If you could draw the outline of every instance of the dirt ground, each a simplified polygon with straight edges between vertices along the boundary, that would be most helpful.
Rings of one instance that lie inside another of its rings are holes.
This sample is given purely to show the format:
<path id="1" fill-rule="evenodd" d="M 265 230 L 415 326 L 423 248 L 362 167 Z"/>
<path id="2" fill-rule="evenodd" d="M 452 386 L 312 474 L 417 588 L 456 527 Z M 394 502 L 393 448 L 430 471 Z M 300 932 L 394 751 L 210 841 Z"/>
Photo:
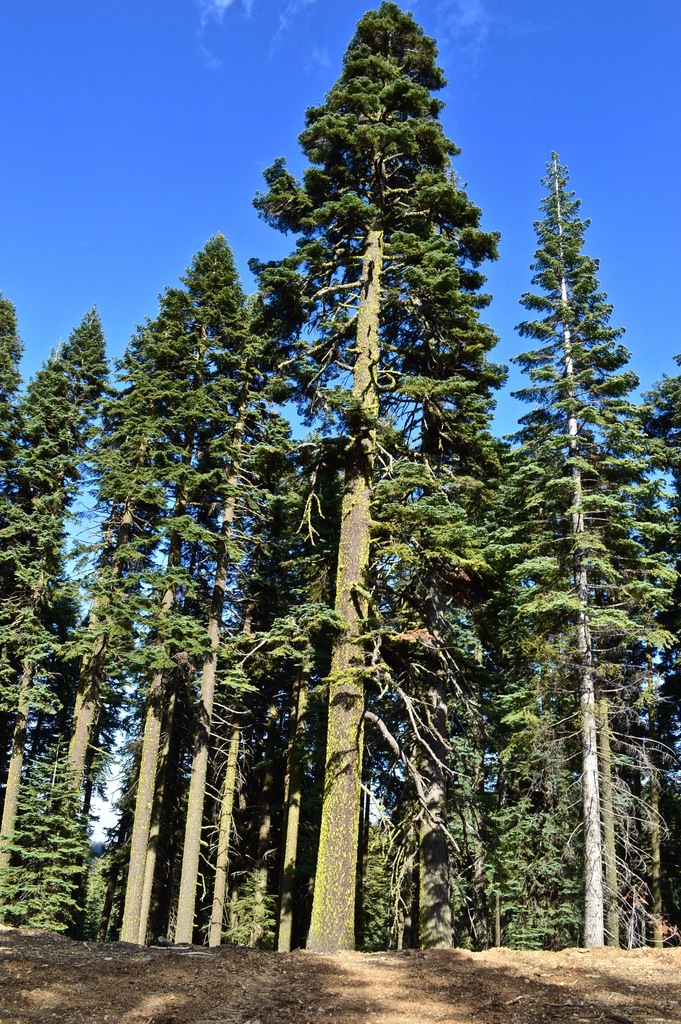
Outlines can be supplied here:
<path id="1" fill-rule="evenodd" d="M 681 1021 L 681 949 L 628 951 L 568 949 L 560 953 L 520 952 L 503 949 L 475 954 L 459 950 L 323 955 L 300 951 L 284 955 L 228 946 L 212 952 L 198 947 L 142 948 L 124 944 L 77 943 L 44 931 L 0 930 L 0 1024 L 54 1024 L 267 1024 L 423 1024 L 538 1024 L 542 1022 L 617 1022 L 621 1024 L 658 1024 Z"/>

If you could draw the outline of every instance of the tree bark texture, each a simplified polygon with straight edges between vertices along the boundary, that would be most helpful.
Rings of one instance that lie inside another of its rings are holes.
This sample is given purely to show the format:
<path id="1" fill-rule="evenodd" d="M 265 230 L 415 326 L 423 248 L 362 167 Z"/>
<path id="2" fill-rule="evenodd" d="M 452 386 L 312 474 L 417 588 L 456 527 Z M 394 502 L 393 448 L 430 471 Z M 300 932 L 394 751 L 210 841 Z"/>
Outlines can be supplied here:
<path id="1" fill-rule="evenodd" d="M 25 754 L 28 716 L 30 708 L 30 690 L 32 683 L 34 667 L 32 662 L 26 661 L 23 667 L 10 757 L 0 831 L 0 840 L 9 840 L 16 824 L 19 794 Z M 8 867 L 11 859 L 10 851 L 0 846 L 0 870 Z"/>
<path id="2" fill-rule="evenodd" d="M 376 443 L 375 424 L 379 406 L 377 378 L 379 343 L 380 285 L 382 266 L 383 236 L 380 230 L 371 228 L 368 233 L 363 259 L 357 323 L 353 392 L 356 410 L 346 452 L 345 479 L 341 515 L 335 610 L 343 617 L 345 627 L 334 645 L 330 673 L 325 784 L 314 895 L 308 948 L 322 953 L 354 948 L 355 898 L 362 763 L 365 655 L 363 636 L 368 605 L 365 590 L 370 551 L 372 478 Z"/>
<path id="3" fill-rule="evenodd" d="M 269 873 L 267 859 L 271 844 L 272 814 L 271 805 L 275 779 L 274 766 L 279 737 L 276 729 L 279 710 L 275 701 L 269 708 L 267 720 L 267 740 L 265 748 L 265 760 L 261 791 L 261 807 L 258 831 L 258 840 L 254 878 L 254 902 L 249 945 L 256 948 L 261 945 L 265 933 L 266 915 L 266 901 Z"/>
<path id="4" fill-rule="evenodd" d="M 661 823 L 659 802 L 660 792 L 659 778 L 654 763 L 650 769 L 649 797 L 651 822 L 650 829 L 651 861 L 651 911 L 653 915 L 651 930 L 652 946 L 661 948 L 664 943 L 661 874 Z M 657 740 L 654 685 L 652 681 L 652 657 L 649 662 L 648 713 L 649 719 L 648 728 L 651 752 L 656 748 Z"/>
<path id="5" fill-rule="evenodd" d="M 306 728 L 306 716 L 308 693 L 308 673 L 301 667 L 296 683 L 290 739 L 287 755 L 287 780 L 285 800 L 286 818 L 281 889 L 279 909 L 277 948 L 279 952 L 289 952 L 291 948 L 293 919 L 293 907 L 303 776 L 302 750 Z"/>
<path id="6" fill-rule="evenodd" d="M 101 615 L 106 609 L 105 599 L 98 595 L 94 598 L 88 621 L 88 631 L 94 635 L 91 649 L 82 658 L 75 704 L 71 736 L 68 753 L 68 761 L 74 790 L 78 790 L 82 784 L 86 766 L 88 751 L 99 710 L 101 689 L 105 674 L 105 666 L 109 645 L 109 636 L 107 632 L 98 635 Z M 117 533 L 115 548 L 119 548 L 128 543 L 133 520 L 134 505 L 128 499 L 123 509 Z M 115 550 L 111 567 L 112 577 L 117 580 L 121 575 L 122 565 L 115 558 Z"/>
<path id="7" fill-rule="evenodd" d="M 601 776 L 602 825 L 605 881 L 605 941 L 608 946 L 619 947 L 619 886 L 616 853 L 616 836 L 613 791 L 613 776 L 608 701 L 602 697 L 599 701 L 599 745 Z"/>
<path id="8" fill-rule="evenodd" d="M 144 888 L 145 869 L 156 786 L 156 776 L 162 728 L 164 693 L 164 673 L 162 669 L 155 669 L 151 676 L 145 722 L 133 827 L 123 920 L 120 940 L 139 944 L 140 921 Z M 172 533 L 167 563 L 169 570 L 179 565 L 181 553 L 181 540 L 177 533 Z M 161 613 L 167 617 L 171 614 L 175 605 L 175 590 L 172 586 L 167 588 L 162 597 Z M 184 502 L 178 499 L 175 509 L 176 516 L 184 513 Z"/>
<path id="9" fill-rule="evenodd" d="M 239 747 L 241 731 L 239 725 L 235 724 L 232 727 L 225 775 L 221 795 L 213 900 L 209 933 L 209 947 L 218 947 L 221 943 L 229 865 L 229 848 L 232 828 L 234 799 L 237 779 Z"/>
<path id="10" fill-rule="evenodd" d="M 419 840 L 420 854 L 419 936 L 421 948 L 447 948 L 452 946 L 452 919 L 450 897 L 450 861 L 445 819 L 447 784 L 444 766 L 446 755 L 445 739 L 447 718 L 446 691 L 443 680 L 434 678 L 425 696 L 429 725 L 427 736 L 427 747 L 421 749 L 419 757 L 424 782 L 425 806 L 421 819 Z"/>
<path id="11" fill-rule="evenodd" d="M 570 403 L 567 419 L 570 458 L 574 460 L 571 468 L 572 480 L 572 503 L 571 532 L 573 540 L 573 591 L 577 600 L 577 636 L 582 762 L 582 808 L 584 839 L 584 945 L 588 947 L 604 946 L 604 933 L 603 852 L 602 847 L 597 718 L 592 640 L 589 618 L 589 583 L 584 546 L 581 539 L 585 528 L 584 521 L 582 471 L 576 460 L 580 452 L 575 392 L 572 386 L 569 393 Z M 572 350 L 572 339 L 569 327 L 563 323 L 562 330 L 564 369 L 566 381 L 574 382 L 575 373 Z M 561 279 L 561 301 L 568 304 L 568 290 L 567 281 L 564 275 Z M 559 233 L 562 237 L 560 200 L 557 202 Z M 558 182 L 556 178 L 556 191 L 558 195 Z"/>
<path id="12" fill-rule="evenodd" d="M 176 690 L 170 694 L 166 711 L 162 743 L 159 750 L 156 772 L 156 783 L 144 869 L 144 877 L 139 917 L 138 944 L 146 945 L 149 918 L 164 811 L 168 764 L 171 747 L 175 716 L 176 698 Z"/>
<path id="13" fill-rule="evenodd" d="M 213 709 L 228 566 L 228 542 L 233 526 L 237 498 L 232 494 L 225 503 L 222 519 L 210 613 L 207 629 L 209 648 L 203 661 L 198 726 L 189 787 L 177 920 L 175 930 L 175 942 L 191 943 L 193 933 L 206 781 L 210 748 Z M 238 470 L 234 467 L 228 481 L 235 488 L 238 481 Z"/>

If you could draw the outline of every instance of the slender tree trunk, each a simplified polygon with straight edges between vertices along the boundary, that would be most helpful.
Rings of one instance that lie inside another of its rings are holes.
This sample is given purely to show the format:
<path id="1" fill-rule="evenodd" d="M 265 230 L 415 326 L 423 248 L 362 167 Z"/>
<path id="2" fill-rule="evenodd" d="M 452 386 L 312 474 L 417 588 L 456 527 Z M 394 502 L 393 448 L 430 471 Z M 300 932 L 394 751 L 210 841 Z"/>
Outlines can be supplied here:
<path id="1" fill-rule="evenodd" d="M 652 900 L 651 911 L 654 918 L 651 929 L 652 946 L 661 948 L 664 943 L 662 920 L 661 854 L 660 815 L 659 800 L 660 792 L 659 780 L 655 765 L 651 763 L 649 791 L 651 822 L 650 832 L 651 854 L 651 894 Z M 651 757 L 657 742 L 655 706 L 655 696 L 653 677 L 652 660 L 649 656 L 648 675 L 649 679 L 648 692 L 648 729 L 650 741 Z"/>
<path id="2" fill-rule="evenodd" d="M 419 747 L 418 758 L 424 783 L 425 811 L 421 818 L 419 841 L 420 886 L 419 901 L 419 938 L 421 948 L 447 948 L 452 946 L 452 918 L 450 896 L 450 859 L 447 835 L 447 781 L 445 768 L 447 753 L 447 681 L 443 666 L 437 663 L 429 675 L 427 690 L 424 695 L 424 705 L 427 721 L 424 744 Z M 439 648 L 443 645 L 444 607 L 443 595 L 439 587 L 433 586 L 426 602 L 426 608 L 430 632 Z"/>
<path id="3" fill-rule="evenodd" d="M 121 817 L 115 842 L 110 850 L 111 860 L 108 873 L 106 891 L 98 928 L 97 937 L 97 942 L 105 942 L 108 935 L 114 901 L 118 885 L 118 879 L 121 867 L 121 849 L 125 840 L 127 829 L 126 816 L 125 812 Z"/>
<path id="4" fill-rule="evenodd" d="M 207 630 L 210 647 L 203 661 L 198 727 L 189 790 L 175 938 L 175 942 L 192 943 L 193 932 L 206 781 L 209 756 L 213 709 L 228 565 L 228 541 L 233 526 L 236 503 L 236 496 L 231 494 L 224 506 L 209 620 Z M 230 487 L 235 488 L 238 481 L 238 471 L 235 466 L 229 478 Z"/>
<path id="5" fill-rule="evenodd" d="M 608 946 L 619 947 L 619 885 L 616 854 L 616 838 L 612 774 L 612 761 L 608 704 L 606 698 L 600 698 L 599 703 L 599 749 L 601 769 L 601 789 L 603 844 L 605 879 L 605 941 Z"/>
<path id="6" fill-rule="evenodd" d="M 370 777 L 364 772 L 366 790 L 362 791 L 360 803 L 360 815 L 359 838 L 358 861 L 356 877 L 356 905 L 355 924 L 357 948 L 361 949 L 365 948 L 366 936 L 366 920 L 367 908 L 366 889 L 368 876 L 370 829 L 371 825 L 370 814 L 371 802 L 369 789 L 370 785 Z"/>
<path id="7" fill-rule="evenodd" d="M 155 790 L 144 869 L 144 877 L 139 915 L 138 944 L 146 945 L 148 925 L 160 838 L 163 821 L 168 763 L 172 743 L 177 697 L 176 692 L 174 688 L 169 697 L 165 718 L 162 743 L 159 750 L 156 773 L 157 780 Z"/>
<path id="8" fill-rule="evenodd" d="M 93 636 L 92 647 L 82 658 L 68 754 L 70 773 L 74 790 L 78 790 L 82 784 L 88 751 L 100 706 L 100 694 L 105 674 L 105 666 L 109 643 L 108 631 L 101 631 L 101 616 L 106 610 L 106 600 L 99 595 L 95 595 L 88 621 L 88 630 Z M 119 548 L 128 543 L 133 520 L 134 505 L 129 498 L 123 508 L 117 534 L 115 548 Z M 114 579 L 120 578 L 123 566 L 115 560 L 115 550 L 111 554 L 111 572 Z"/>
<path id="9" fill-rule="evenodd" d="M 290 740 L 287 755 L 287 780 L 285 801 L 286 811 L 286 826 L 283 855 L 282 880 L 279 913 L 277 948 L 279 952 L 289 952 L 291 948 L 293 917 L 294 888 L 297 857 L 303 774 L 302 750 L 306 728 L 306 716 L 308 692 L 308 675 L 305 669 L 301 668 L 296 684 Z"/>
<path id="10" fill-rule="evenodd" d="M 232 727 L 224 782 L 221 795 L 214 889 L 209 935 L 209 947 L 215 947 L 221 944 L 229 865 L 229 848 L 232 828 L 234 799 L 236 787 L 240 738 L 241 733 L 239 725 L 235 724 Z"/>
<path id="11" fill-rule="evenodd" d="M 366 580 L 370 554 L 372 480 L 376 440 L 375 424 L 379 408 L 377 378 L 379 343 L 380 285 L 383 256 L 383 238 L 381 230 L 369 229 L 363 260 L 357 324 L 353 395 L 357 407 L 347 449 L 341 521 L 335 607 L 346 626 L 334 645 L 330 675 L 325 784 L 316 877 L 308 948 L 320 952 L 354 948 L 354 913 L 362 763 L 365 651 L 362 636 L 367 611 Z"/>
<path id="12" fill-rule="evenodd" d="M 149 689 L 131 844 L 131 849 L 123 919 L 120 940 L 139 944 L 140 923 L 144 886 L 145 868 L 156 786 L 156 773 L 162 729 L 164 686 L 162 669 L 155 669 L 152 674 Z M 178 534 L 172 533 L 167 565 L 171 569 L 179 566 L 182 544 Z M 166 617 L 171 614 L 175 605 L 175 590 L 172 585 L 166 589 L 161 602 L 161 614 Z M 185 505 L 179 498 L 174 511 L 175 516 L 183 514 Z"/>
<path id="13" fill-rule="evenodd" d="M 594 680 L 594 673 L 590 663 L 590 637 L 585 614 L 580 612 L 578 641 L 582 662 L 580 677 L 581 736 L 582 750 L 582 800 L 584 835 L 584 946 L 595 947 L 604 946 L 603 884 L 603 860 L 601 822 L 597 728 Z"/>
<path id="14" fill-rule="evenodd" d="M 28 717 L 30 710 L 30 695 L 36 665 L 28 657 L 23 662 L 19 690 L 16 717 L 14 726 L 3 808 L 2 818 L 0 822 L 0 838 L 8 839 L 15 828 L 18 810 L 19 795 L 26 751 Z M 33 619 L 37 617 L 43 598 L 45 587 L 45 579 L 40 579 L 31 593 L 30 607 Z M 0 869 L 8 867 L 11 859 L 11 854 L 0 846 Z"/>
<path id="15" fill-rule="evenodd" d="M 577 416 L 575 412 L 576 394 L 572 386 L 569 393 L 571 407 L 568 412 L 568 430 L 572 480 L 573 589 L 578 602 L 577 629 L 578 666 L 581 720 L 580 727 L 582 755 L 582 806 L 584 837 L 584 944 L 588 947 L 604 946 L 603 883 L 603 866 L 595 679 L 591 630 L 589 620 L 589 584 L 584 545 L 581 539 L 584 529 L 582 472 L 577 460 L 580 453 Z M 575 374 L 572 352 L 572 342 L 570 329 L 564 324 L 562 329 L 565 378 L 572 384 Z M 567 280 L 563 275 L 561 282 L 561 297 L 564 304 L 568 302 Z M 558 201 L 559 234 L 562 238 L 560 201 Z M 558 182 L 556 177 L 556 192 L 558 195 Z"/>
<path id="16" fill-rule="evenodd" d="M 484 830 L 483 810 L 484 790 L 484 748 L 480 748 L 474 779 L 474 804 L 472 810 L 473 848 L 473 865 L 472 880 L 475 899 L 475 937 L 477 950 L 486 950 L 489 946 L 489 932 L 488 909 L 486 891 L 486 877 L 487 851 Z"/>
<path id="17" fill-rule="evenodd" d="M 265 931 L 266 915 L 266 900 L 269 876 L 267 857 L 270 849 L 272 816 L 271 804 L 274 785 L 274 765 L 279 737 L 276 732 L 276 727 L 279 711 L 277 704 L 273 702 L 269 709 L 267 721 L 267 739 L 265 751 L 265 762 L 261 793 L 261 809 L 258 832 L 258 841 L 254 879 L 254 905 L 249 945 L 257 948 L 262 943 Z"/>
<path id="18" fill-rule="evenodd" d="M 26 743 L 28 715 L 30 708 L 30 690 L 32 683 L 34 668 L 33 663 L 27 660 L 24 664 L 20 684 L 18 703 L 11 750 L 0 831 L 0 839 L 9 840 L 16 824 L 19 794 L 23 769 Z M 0 870 L 9 867 L 11 854 L 7 849 L 0 846 Z"/>
<path id="19" fill-rule="evenodd" d="M 449 882 L 449 853 L 445 817 L 447 786 L 444 767 L 446 755 L 445 741 L 447 717 L 446 694 L 441 680 L 434 679 L 425 696 L 429 720 L 428 749 L 420 749 L 419 758 L 423 778 L 426 804 L 420 827 L 420 860 L 419 932 L 421 948 L 447 948 L 452 946 L 452 921 Z"/>

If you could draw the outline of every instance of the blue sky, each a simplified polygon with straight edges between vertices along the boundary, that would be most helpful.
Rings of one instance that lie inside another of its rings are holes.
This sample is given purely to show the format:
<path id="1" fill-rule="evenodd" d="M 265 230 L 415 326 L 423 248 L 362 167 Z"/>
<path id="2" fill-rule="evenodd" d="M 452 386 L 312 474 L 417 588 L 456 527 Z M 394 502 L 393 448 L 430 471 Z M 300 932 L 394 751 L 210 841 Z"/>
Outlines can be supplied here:
<path id="1" fill-rule="evenodd" d="M 25 372 L 29 374 L 96 302 L 113 356 L 121 353 L 135 324 L 156 313 L 158 292 L 176 280 L 206 239 L 219 230 L 229 239 L 248 290 L 247 259 L 282 256 L 291 243 L 259 222 L 251 205 L 264 168 L 282 154 L 296 172 L 302 166 L 297 143 L 306 106 L 320 102 L 339 72 L 342 55 L 368 0 L 59 0 L 6 0 L 0 6 L 0 291 L 15 304 L 26 349 Z M 634 366 L 646 388 L 664 372 L 675 373 L 673 356 L 681 350 L 677 310 L 681 264 L 679 102 L 681 4 L 668 0 L 645 6 L 638 0 L 418 0 L 403 4 L 436 40 L 449 83 L 443 120 L 448 135 L 463 149 L 455 167 L 483 212 L 483 226 L 502 232 L 500 261 L 488 270 L 494 301 L 487 318 L 502 339 L 494 356 L 504 362 L 521 346 L 512 328 L 524 314 L 517 300 L 529 284 L 541 176 L 552 149 L 570 168 L 574 187 L 591 222 L 587 251 L 601 260 L 601 281 L 615 307 L 614 324 L 625 326 Z M 512 430 L 518 409 L 507 396 L 500 398 L 499 431 Z"/>

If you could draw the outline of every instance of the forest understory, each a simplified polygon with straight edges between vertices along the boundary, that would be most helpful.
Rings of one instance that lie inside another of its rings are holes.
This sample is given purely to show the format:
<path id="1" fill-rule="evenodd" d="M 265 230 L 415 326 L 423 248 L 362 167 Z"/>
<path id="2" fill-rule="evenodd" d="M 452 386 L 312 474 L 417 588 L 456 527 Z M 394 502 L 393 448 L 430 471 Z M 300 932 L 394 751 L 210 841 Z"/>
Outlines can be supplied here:
<path id="1" fill-rule="evenodd" d="M 479 953 L 457 950 L 316 954 L 300 950 L 287 955 L 225 945 L 209 951 L 198 947 L 140 947 L 129 944 L 76 942 L 43 930 L 0 930 L 0 1024 L 44 1024 L 58 1019 L 63 1024 L 193 1024 L 311 1024 L 331 1018 L 337 1024 L 417 1024 L 433 1020 L 445 1024 L 534 1024 L 538 1022 L 617 1022 L 621 1024 L 659 1024 L 681 1021 L 681 949 L 640 948 L 635 950 L 570 948 L 559 952 L 494 949 Z"/>

